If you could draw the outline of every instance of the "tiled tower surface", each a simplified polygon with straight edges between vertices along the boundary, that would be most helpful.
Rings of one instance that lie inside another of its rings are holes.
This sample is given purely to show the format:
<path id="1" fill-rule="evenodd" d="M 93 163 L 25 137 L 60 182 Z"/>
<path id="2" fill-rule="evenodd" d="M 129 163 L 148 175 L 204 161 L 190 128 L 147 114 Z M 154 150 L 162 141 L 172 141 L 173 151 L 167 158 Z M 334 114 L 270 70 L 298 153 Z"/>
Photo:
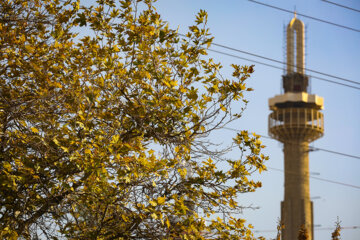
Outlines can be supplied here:
<path id="1" fill-rule="evenodd" d="M 296 240 L 301 226 L 304 226 L 308 232 L 310 240 L 313 239 L 313 205 L 310 200 L 309 177 L 309 164 L 308 147 L 309 143 L 321 137 L 324 131 L 324 126 L 323 115 L 320 110 L 323 109 L 323 98 L 307 92 L 308 86 L 308 76 L 305 75 L 304 42 L 304 24 L 295 15 L 287 27 L 287 73 L 282 77 L 283 82 L 284 94 L 275 96 L 269 99 L 269 105 L 271 112 L 269 116 L 269 135 L 283 143 L 284 149 L 284 172 L 285 176 L 284 183 L 284 200 L 281 204 L 281 221 L 284 226 L 282 233 L 282 240 Z"/>

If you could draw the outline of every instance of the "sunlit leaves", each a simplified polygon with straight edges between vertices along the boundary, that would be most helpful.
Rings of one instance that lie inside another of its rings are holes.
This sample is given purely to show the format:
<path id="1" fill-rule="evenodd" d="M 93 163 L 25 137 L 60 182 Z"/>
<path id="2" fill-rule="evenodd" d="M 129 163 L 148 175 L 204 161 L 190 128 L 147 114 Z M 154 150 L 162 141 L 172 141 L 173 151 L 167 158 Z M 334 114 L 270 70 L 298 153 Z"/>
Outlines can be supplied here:
<path id="1" fill-rule="evenodd" d="M 225 160 L 221 154 L 227 151 L 215 150 L 207 137 L 213 131 L 238 118 L 244 108 L 232 110 L 232 102 L 240 100 L 247 103 L 243 93 L 252 90 L 246 86 L 245 81 L 253 71 L 253 67 L 233 65 L 234 73 L 230 80 L 220 73 L 222 66 L 206 55 L 213 39 L 207 28 L 207 13 L 201 9 L 185 37 L 172 30 L 156 11 L 151 0 L 138 1 L 126 0 L 122 1 L 100 0 L 91 6 L 75 1 L 8 1 L 2 2 L 0 33 L 2 54 L 0 58 L 1 71 L 0 124 L 0 194 L 5 197 L 1 199 L 1 239 L 32 238 L 44 230 L 49 238 L 90 239 L 210 239 L 240 239 L 252 236 L 243 220 L 236 218 L 243 208 L 238 200 L 239 193 L 253 191 L 261 184 L 250 179 L 252 171 L 265 171 L 264 161 L 268 158 L 261 154 L 262 145 L 257 135 L 251 136 L 244 130 L 233 140 L 243 156 L 233 160 Z"/>

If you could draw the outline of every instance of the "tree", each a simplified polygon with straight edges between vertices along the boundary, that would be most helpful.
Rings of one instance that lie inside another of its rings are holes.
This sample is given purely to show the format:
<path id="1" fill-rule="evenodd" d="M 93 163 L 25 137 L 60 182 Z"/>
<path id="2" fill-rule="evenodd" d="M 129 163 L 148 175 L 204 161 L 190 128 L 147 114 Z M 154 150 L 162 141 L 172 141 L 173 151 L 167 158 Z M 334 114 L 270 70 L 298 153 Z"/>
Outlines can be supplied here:
<path id="1" fill-rule="evenodd" d="M 341 220 L 340 222 L 339 217 L 335 223 L 335 228 L 333 232 L 332 233 L 332 238 L 330 239 L 335 240 L 340 240 L 341 238 Z"/>
<path id="2" fill-rule="evenodd" d="M 307 240 L 309 239 L 309 235 L 308 231 L 303 224 L 300 228 L 298 235 L 298 240 Z"/>
<path id="3" fill-rule="evenodd" d="M 242 131 L 234 137 L 234 144 L 242 153 L 239 159 L 228 160 L 209 141 L 209 133 L 240 117 L 243 108 L 234 113 L 230 105 L 235 101 L 243 101 L 247 105 L 242 93 L 250 90 L 244 82 L 253 71 L 253 67 L 233 65 L 234 71 L 231 80 L 220 75 L 221 65 L 206 57 L 212 38 L 208 32 L 206 12 L 200 11 L 185 37 L 181 37 L 164 22 L 153 6 L 153 0 L 134 1 L 98 0 L 95 6 L 82 6 L 79 1 L 39 0 L 1 0 L 0 23 L 0 85 L 0 238 L 5 239 L 61 239 L 236 239 L 251 238 L 251 232 L 238 215 L 242 208 L 238 200 L 239 193 L 253 191 L 261 184 L 249 179 L 251 172 L 265 170 L 264 162 L 267 158 L 261 152 L 262 145 L 257 135 Z"/>

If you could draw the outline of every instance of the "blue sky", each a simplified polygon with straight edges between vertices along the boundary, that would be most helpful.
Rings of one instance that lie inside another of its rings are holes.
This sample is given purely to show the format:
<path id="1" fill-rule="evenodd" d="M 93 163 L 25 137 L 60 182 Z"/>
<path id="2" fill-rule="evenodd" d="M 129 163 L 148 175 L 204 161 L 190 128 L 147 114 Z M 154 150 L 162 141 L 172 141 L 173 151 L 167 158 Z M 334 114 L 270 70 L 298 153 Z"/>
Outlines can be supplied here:
<path id="1" fill-rule="evenodd" d="M 155 5 L 164 20 L 168 21 L 172 28 L 179 28 L 180 33 L 186 32 L 188 27 L 194 23 L 195 15 L 201 8 L 209 13 L 208 26 L 215 39 L 213 42 L 283 61 L 284 43 L 283 26 L 289 22 L 294 15 L 242 0 L 159 0 Z M 360 32 L 352 31 L 298 16 L 306 24 L 306 67 L 322 72 L 360 82 Z M 323 111 L 325 119 L 325 136 L 310 145 L 353 155 L 360 156 L 360 90 L 344 87 L 312 78 L 312 93 L 324 97 L 325 107 Z M 331 230 L 323 230 L 323 228 L 333 227 L 338 216 L 344 227 L 360 226 L 360 189 L 353 188 L 321 181 L 314 179 L 310 179 L 311 196 L 314 197 L 314 222 L 316 226 L 315 240 L 331 239 Z M 256 90 L 246 95 L 250 102 L 243 118 L 231 124 L 230 128 L 245 129 L 267 136 L 268 99 L 280 93 L 281 70 L 255 64 L 255 72 L 248 81 L 248 85 Z M 244 210 L 243 217 L 255 226 L 254 230 L 275 230 L 277 220 L 280 216 L 280 203 L 283 198 L 283 172 L 270 170 L 254 177 L 263 182 L 263 187 L 256 192 L 242 195 L 239 201 L 246 206 L 251 205 L 261 207 L 257 210 Z M 310 152 L 310 171 L 321 174 L 313 176 L 360 186 L 360 160 L 321 151 Z M 297 12 L 354 28 L 360 30 L 360 12 L 353 11 L 335 6 L 320 0 L 280 0 L 274 1 L 260 0 L 265 3 L 291 10 L 295 8 Z M 267 166 L 271 168 L 283 169 L 283 156 L 281 144 L 271 139 L 262 139 L 267 147 L 265 151 L 270 157 Z M 251 65 L 253 63 L 210 52 L 211 57 L 224 65 L 223 72 L 225 76 L 231 77 L 230 63 Z M 353 230 L 342 230 L 342 239 L 351 240 L 359 240 L 360 228 Z M 236 133 L 226 130 L 217 132 L 217 138 L 227 142 Z M 353 0 L 333 1 L 360 10 L 360 1 Z M 248 58 L 281 66 L 258 58 L 213 47 L 215 49 Z M 276 232 L 257 232 L 267 238 L 274 237 Z M 321 76 L 330 80 L 340 81 L 329 77 Z M 237 157 L 235 152 L 229 156 Z"/>

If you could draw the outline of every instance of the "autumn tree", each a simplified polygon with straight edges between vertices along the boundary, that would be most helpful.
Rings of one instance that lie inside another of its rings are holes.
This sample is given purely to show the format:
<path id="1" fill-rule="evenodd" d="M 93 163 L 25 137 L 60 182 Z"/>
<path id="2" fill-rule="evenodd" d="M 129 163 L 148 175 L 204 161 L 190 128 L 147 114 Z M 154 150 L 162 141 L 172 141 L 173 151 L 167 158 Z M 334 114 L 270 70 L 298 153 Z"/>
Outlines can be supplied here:
<path id="1" fill-rule="evenodd" d="M 309 240 L 309 236 L 310 237 L 308 232 L 304 225 L 303 224 L 300 228 L 300 229 L 298 233 L 298 240 Z"/>
<path id="2" fill-rule="evenodd" d="M 332 238 L 330 239 L 335 240 L 340 240 L 341 238 L 341 225 L 340 225 L 341 223 L 339 219 L 339 217 L 335 223 L 335 228 L 333 232 L 332 233 Z"/>
<path id="3" fill-rule="evenodd" d="M 67 0 L 2 0 L 0 4 L 0 220 L 0 239 L 246 239 L 252 238 L 251 232 L 239 216 L 242 207 L 238 197 L 240 193 L 252 191 L 261 184 L 250 179 L 251 172 L 264 170 L 264 160 L 268 159 L 260 153 L 262 146 L 258 136 L 241 130 L 234 138 L 234 144 L 241 152 L 238 159 L 226 159 L 220 150 L 215 150 L 208 136 L 211 132 L 240 117 L 243 109 L 231 110 L 233 101 L 242 101 L 246 105 L 243 93 L 250 90 L 244 82 L 253 71 L 252 67 L 233 65 L 234 70 L 231 79 L 220 74 L 221 65 L 206 55 L 212 40 L 207 28 L 207 13 L 201 10 L 184 38 L 170 28 L 160 17 L 153 5 L 153 0 L 98 0 L 93 7 L 86 2 Z"/>

